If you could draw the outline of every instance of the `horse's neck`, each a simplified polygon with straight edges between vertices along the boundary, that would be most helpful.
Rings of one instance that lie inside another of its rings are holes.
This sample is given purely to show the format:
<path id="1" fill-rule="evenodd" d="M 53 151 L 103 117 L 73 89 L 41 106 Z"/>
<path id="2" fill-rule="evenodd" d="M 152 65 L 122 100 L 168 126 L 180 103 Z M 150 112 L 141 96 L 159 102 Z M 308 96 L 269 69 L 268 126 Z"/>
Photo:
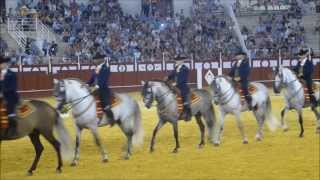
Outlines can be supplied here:
<path id="1" fill-rule="evenodd" d="M 287 74 L 286 83 L 286 85 L 285 92 L 287 96 L 290 96 L 298 91 L 298 90 L 302 88 L 302 85 L 298 79 L 292 72 L 285 73 Z"/>
<path id="2" fill-rule="evenodd" d="M 69 96 L 68 98 L 69 102 L 75 101 L 74 102 L 76 105 L 73 107 L 76 109 L 81 107 L 76 104 L 80 101 L 87 102 L 85 101 L 92 99 L 89 97 L 85 97 L 89 95 L 89 93 L 86 89 L 82 88 L 79 88 L 81 87 L 75 84 L 71 84 L 69 88 L 70 88 L 69 91 Z"/>
<path id="3" fill-rule="evenodd" d="M 174 93 L 169 89 L 170 88 L 163 85 L 157 87 L 155 95 L 157 103 L 158 103 L 158 106 L 162 106 L 169 103 L 166 102 L 172 101 L 171 100 L 173 97 L 174 99 Z"/>

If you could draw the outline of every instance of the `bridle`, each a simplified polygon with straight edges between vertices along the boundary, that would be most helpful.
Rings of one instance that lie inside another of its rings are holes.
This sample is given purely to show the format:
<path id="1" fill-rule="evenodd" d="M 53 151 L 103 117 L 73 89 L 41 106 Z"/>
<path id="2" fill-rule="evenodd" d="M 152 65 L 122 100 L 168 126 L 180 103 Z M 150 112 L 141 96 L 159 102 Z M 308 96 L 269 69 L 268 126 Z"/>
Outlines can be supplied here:
<path id="1" fill-rule="evenodd" d="M 86 95 L 75 99 L 71 101 L 67 101 L 66 98 L 66 90 L 64 81 L 59 81 L 58 84 L 58 93 L 54 95 L 58 100 L 59 101 L 60 101 L 58 106 L 58 110 L 61 111 L 61 110 L 64 106 L 66 111 L 67 112 L 74 107 L 79 104 L 83 101 L 88 97 L 92 95 L 92 92 L 90 92 Z M 92 100 L 86 108 L 81 113 L 75 114 L 74 113 L 74 117 L 78 117 L 82 115 L 84 113 L 91 107 L 94 102 L 94 100 Z"/>
<path id="2" fill-rule="evenodd" d="M 224 92 L 222 93 L 220 85 L 219 87 L 220 88 L 218 88 L 216 80 L 218 79 L 216 77 L 213 82 L 214 90 L 214 99 L 218 99 L 218 102 L 217 103 L 221 104 L 219 105 L 224 105 L 228 103 L 233 97 L 235 94 L 235 90 L 230 96 L 229 94 L 231 93 L 228 93 L 234 89 L 232 85 L 230 85 L 230 88 Z"/>

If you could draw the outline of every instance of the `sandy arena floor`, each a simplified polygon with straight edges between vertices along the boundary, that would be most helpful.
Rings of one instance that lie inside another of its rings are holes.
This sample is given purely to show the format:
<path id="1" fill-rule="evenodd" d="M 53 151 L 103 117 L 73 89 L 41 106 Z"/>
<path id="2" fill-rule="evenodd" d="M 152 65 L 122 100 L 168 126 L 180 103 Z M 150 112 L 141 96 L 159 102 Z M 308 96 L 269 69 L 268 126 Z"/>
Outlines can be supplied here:
<path id="1" fill-rule="evenodd" d="M 177 179 L 228 179 L 240 180 L 245 179 L 270 180 L 274 179 L 289 180 L 315 180 L 320 179 L 320 159 L 319 155 L 320 143 L 319 134 L 315 133 L 316 122 L 314 114 L 308 109 L 304 109 L 305 138 L 298 138 L 299 130 L 296 112 L 289 112 L 286 118 L 290 128 L 288 132 L 284 132 L 280 129 L 275 132 L 271 132 L 265 127 L 265 138 L 261 143 L 254 140 L 257 125 L 252 113 L 243 113 L 242 118 L 250 143 L 246 145 L 242 144 L 240 134 L 233 116 L 227 116 L 222 144 L 219 148 L 207 143 L 203 149 L 196 148 L 199 141 L 199 129 L 194 121 L 187 123 L 180 121 L 179 126 L 181 148 L 178 154 L 171 154 L 174 144 L 172 127 L 168 124 L 162 128 L 158 134 L 154 153 L 149 154 L 149 147 L 152 131 L 157 121 L 155 107 L 149 110 L 142 106 L 140 96 L 135 92 L 134 97 L 139 100 L 142 111 L 142 118 L 145 134 L 144 146 L 134 149 L 134 153 L 130 160 L 122 160 L 122 148 L 126 139 L 118 127 L 104 127 L 99 129 L 100 135 L 108 151 L 109 163 L 102 163 L 99 151 L 94 144 L 91 134 L 86 130 L 82 133 L 80 164 L 76 167 L 71 167 L 66 162 L 62 174 L 55 174 L 56 162 L 56 156 L 52 147 L 42 138 L 45 148 L 37 169 L 32 177 L 27 177 L 26 173 L 34 157 L 34 151 L 28 137 L 19 140 L 8 142 L 2 142 L 0 180 L 15 179 L 57 179 Z M 283 98 L 272 96 L 273 114 L 279 119 L 281 107 L 283 106 Z M 72 118 L 66 118 L 65 121 L 74 141 L 75 131 Z M 54 103 L 53 98 L 48 98 L 47 101 Z M 218 111 L 215 107 L 217 117 Z"/>

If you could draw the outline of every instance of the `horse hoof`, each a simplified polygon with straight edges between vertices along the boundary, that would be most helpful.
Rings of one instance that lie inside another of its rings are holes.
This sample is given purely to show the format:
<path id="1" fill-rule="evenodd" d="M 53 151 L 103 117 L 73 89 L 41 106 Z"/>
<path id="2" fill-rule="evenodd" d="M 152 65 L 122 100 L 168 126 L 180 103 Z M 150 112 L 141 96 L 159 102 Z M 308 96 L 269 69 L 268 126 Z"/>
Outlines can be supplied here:
<path id="1" fill-rule="evenodd" d="M 198 149 L 203 149 L 204 148 L 204 144 L 199 144 L 198 147 Z"/>
<path id="2" fill-rule="evenodd" d="M 152 153 L 154 152 L 154 149 L 152 148 L 151 147 L 149 152 Z"/>
<path id="3" fill-rule="evenodd" d="M 258 137 L 257 139 L 256 137 L 256 141 L 262 141 L 262 138 Z"/>
<path id="4" fill-rule="evenodd" d="M 108 163 L 109 162 L 108 159 L 104 159 L 103 158 L 102 163 Z"/>
<path id="5" fill-rule="evenodd" d="M 248 144 L 248 141 L 246 140 L 242 142 L 244 143 L 242 144 Z"/>
<path id="6" fill-rule="evenodd" d="M 174 153 L 178 153 L 178 149 L 175 149 L 171 152 Z"/>
<path id="7" fill-rule="evenodd" d="M 61 169 L 57 169 L 56 172 L 57 174 L 61 174 L 62 172 L 62 170 Z"/>
<path id="8" fill-rule="evenodd" d="M 28 171 L 26 175 L 28 176 L 32 176 L 33 174 L 33 172 L 29 171 Z"/>
<path id="9" fill-rule="evenodd" d="M 299 138 L 303 138 L 304 136 L 302 133 L 300 136 L 299 134 Z"/>
<path id="10" fill-rule="evenodd" d="M 127 154 L 125 157 L 124 155 L 124 160 L 129 160 L 130 158 L 129 154 L 128 156 Z"/>
<path id="11" fill-rule="evenodd" d="M 73 162 L 69 165 L 73 167 L 77 166 L 77 162 Z"/>
<path id="12" fill-rule="evenodd" d="M 216 147 L 220 146 L 220 143 L 214 143 L 215 148 Z"/>

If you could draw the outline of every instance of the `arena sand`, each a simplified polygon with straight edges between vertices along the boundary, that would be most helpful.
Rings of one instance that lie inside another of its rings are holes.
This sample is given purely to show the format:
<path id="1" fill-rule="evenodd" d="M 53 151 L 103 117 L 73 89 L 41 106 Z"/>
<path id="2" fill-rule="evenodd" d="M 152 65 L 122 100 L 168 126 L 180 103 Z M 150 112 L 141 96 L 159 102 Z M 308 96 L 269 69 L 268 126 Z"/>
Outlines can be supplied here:
<path id="1" fill-rule="evenodd" d="M 257 125 L 252 113 L 243 113 L 242 117 L 249 140 L 249 144 L 245 145 L 241 142 L 240 134 L 233 116 L 227 116 L 224 134 L 221 147 L 216 147 L 207 143 L 203 149 L 198 149 L 199 137 L 199 129 L 194 121 L 187 123 L 183 121 L 179 121 L 179 130 L 181 147 L 178 154 L 172 154 L 174 143 L 172 127 L 168 124 L 161 129 L 157 137 L 154 154 L 149 153 L 149 147 L 152 131 L 157 122 L 157 118 L 155 108 L 148 110 L 141 104 L 141 96 L 137 93 L 132 94 L 139 102 L 142 112 L 142 119 L 145 132 L 144 145 L 139 148 L 135 148 L 133 155 L 130 160 L 122 160 L 122 149 L 126 139 L 118 127 L 105 127 L 98 129 L 110 158 L 108 163 L 102 163 L 100 155 L 91 135 L 88 130 L 83 131 L 81 142 L 81 155 L 80 164 L 76 167 L 70 167 L 68 163 L 64 163 L 63 174 L 55 174 L 56 162 L 56 156 L 51 145 L 42 138 L 45 149 L 37 169 L 32 177 L 27 177 L 26 173 L 34 157 L 34 151 L 28 137 L 19 140 L 8 142 L 2 142 L 0 180 L 17 179 L 33 179 L 37 180 L 50 179 L 174 179 L 213 179 L 218 180 L 229 179 L 240 180 L 244 179 L 269 180 L 277 179 L 282 180 L 316 180 L 320 178 L 319 167 L 319 151 L 320 147 L 319 134 L 315 133 L 316 122 L 314 114 L 308 109 L 304 109 L 304 116 L 305 134 L 304 138 L 298 138 L 299 130 L 296 112 L 289 112 L 286 118 L 290 128 L 288 132 L 279 131 L 271 132 L 265 127 L 265 138 L 261 143 L 254 140 Z M 278 119 L 283 102 L 282 97 L 272 96 L 273 112 Z M 64 118 L 73 140 L 75 139 L 75 130 L 72 124 L 72 118 Z M 56 103 L 52 97 L 44 99 L 52 104 Z M 215 110 L 218 118 L 218 110 L 215 105 Z"/>

